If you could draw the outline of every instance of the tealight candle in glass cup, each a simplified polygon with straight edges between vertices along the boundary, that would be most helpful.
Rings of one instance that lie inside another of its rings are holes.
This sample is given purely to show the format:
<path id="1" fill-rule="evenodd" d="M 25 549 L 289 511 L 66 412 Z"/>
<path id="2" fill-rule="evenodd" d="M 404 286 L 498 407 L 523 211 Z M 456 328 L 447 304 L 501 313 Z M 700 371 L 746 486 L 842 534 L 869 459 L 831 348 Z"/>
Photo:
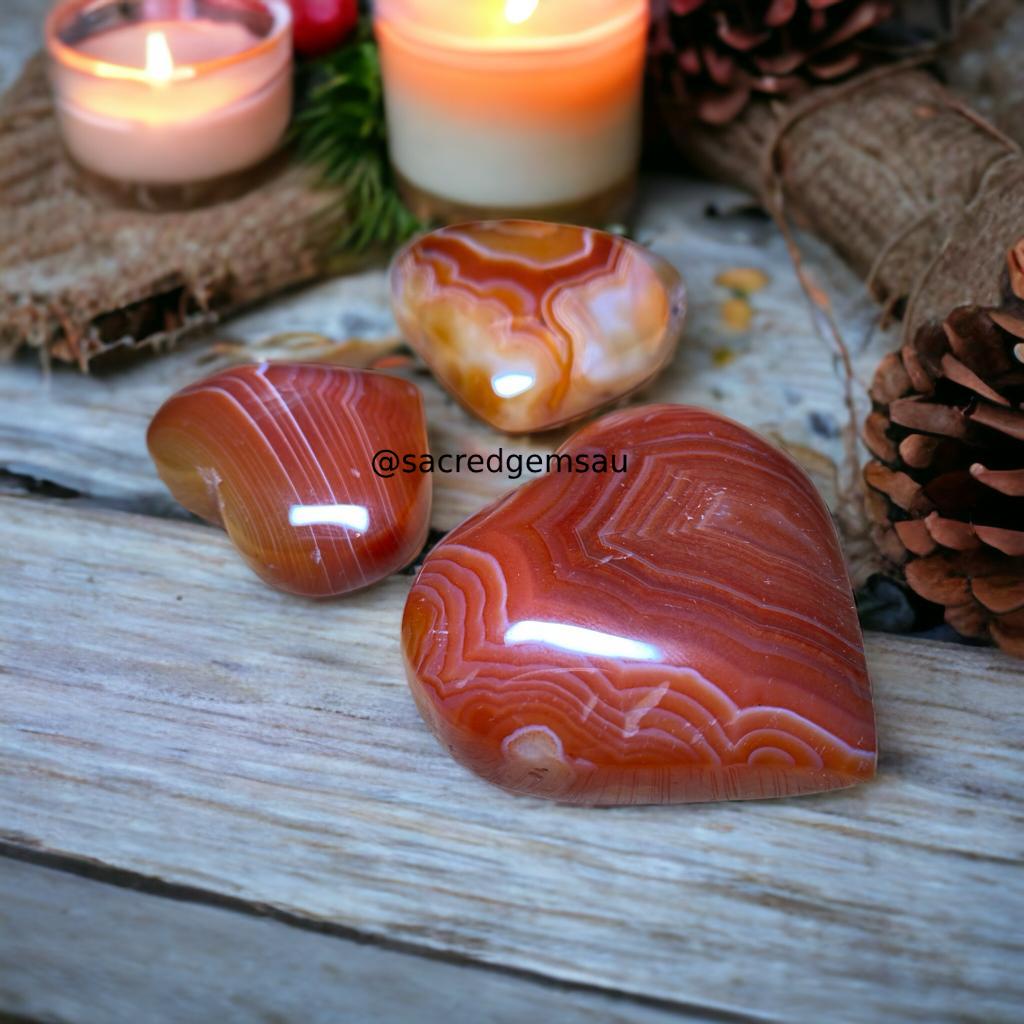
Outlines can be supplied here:
<path id="1" fill-rule="evenodd" d="M 421 218 L 453 221 L 491 217 L 520 216 L 601 225 L 623 220 L 632 198 L 640 145 L 643 67 L 649 14 L 647 0 L 376 0 L 375 30 L 380 45 L 392 162 L 405 199 Z"/>
<path id="2" fill-rule="evenodd" d="M 146 189 L 186 189 L 218 182 L 258 165 L 278 149 L 289 124 L 292 101 L 292 16 L 287 0 L 66 0 L 51 13 L 45 29 L 58 119 L 67 150 L 77 165 L 104 180 Z"/>

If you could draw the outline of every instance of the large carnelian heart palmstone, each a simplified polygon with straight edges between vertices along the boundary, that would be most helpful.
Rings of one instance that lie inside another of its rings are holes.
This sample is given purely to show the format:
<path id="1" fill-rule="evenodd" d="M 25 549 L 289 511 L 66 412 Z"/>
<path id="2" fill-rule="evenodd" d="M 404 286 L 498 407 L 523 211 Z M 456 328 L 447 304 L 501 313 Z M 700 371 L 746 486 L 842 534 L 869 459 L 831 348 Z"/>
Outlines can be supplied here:
<path id="1" fill-rule="evenodd" d="M 645 384 L 667 364 L 676 348 L 685 317 L 686 295 L 681 276 L 665 261 L 628 240 L 591 229 L 531 221 L 511 220 L 473 223 L 443 228 L 413 241 L 396 257 L 391 274 L 393 308 L 402 332 L 445 387 L 472 412 L 501 431 L 517 433 L 547 430 L 581 417 Z"/>
<path id="2" fill-rule="evenodd" d="M 873 710 L 858 619 L 832 521 L 809 479 L 790 459 L 742 426 L 704 410 L 663 404 L 614 413 L 581 430 L 559 450 L 578 471 L 557 470 L 513 492 L 458 527 L 429 555 L 411 591 L 403 620 L 403 646 L 411 688 L 423 716 L 456 758 L 486 779 L 512 791 L 585 804 L 661 803 L 789 796 L 847 786 L 873 777 L 876 755 Z M 625 472 L 580 473 L 576 459 L 602 455 Z"/>
<path id="3" fill-rule="evenodd" d="M 270 586 L 306 597 L 329 597 L 365 587 L 408 565 L 422 549 L 428 532 L 431 498 L 430 476 L 401 474 L 384 480 L 373 472 L 373 455 L 381 449 L 415 453 L 428 451 L 423 403 L 417 388 L 406 381 L 376 373 L 306 364 L 262 364 L 231 369 L 182 389 L 160 408 L 148 429 L 148 446 L 159 473 L 175 498 L 193 513 L 223 527 L 249 565 Z"/>

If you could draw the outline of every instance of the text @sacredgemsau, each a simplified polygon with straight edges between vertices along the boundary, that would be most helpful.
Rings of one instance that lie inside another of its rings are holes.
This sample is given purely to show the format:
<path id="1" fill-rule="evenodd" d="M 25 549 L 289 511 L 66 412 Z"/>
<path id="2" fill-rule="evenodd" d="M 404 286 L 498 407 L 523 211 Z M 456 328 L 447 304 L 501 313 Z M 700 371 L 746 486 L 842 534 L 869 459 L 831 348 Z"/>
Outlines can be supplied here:
<path id="1" fill-rule="evenodd" d="M 373 456 L 372 465 L 375 476 L 388 479 L 397 475 L 428 474 L 452 475 L 461 473 L 503 475 L 513 480 L 520 479 L 524 474 L 561 473 L 586 474 L 625 474 L 628 470 L 628 453 L 585 452 L 567 453 L 507 453 L 500 448 L 491 454 L 445 453 L 435 456 L 428 453 L 409 453 L 401 454 L 389 449 L 377 451 Z"/>

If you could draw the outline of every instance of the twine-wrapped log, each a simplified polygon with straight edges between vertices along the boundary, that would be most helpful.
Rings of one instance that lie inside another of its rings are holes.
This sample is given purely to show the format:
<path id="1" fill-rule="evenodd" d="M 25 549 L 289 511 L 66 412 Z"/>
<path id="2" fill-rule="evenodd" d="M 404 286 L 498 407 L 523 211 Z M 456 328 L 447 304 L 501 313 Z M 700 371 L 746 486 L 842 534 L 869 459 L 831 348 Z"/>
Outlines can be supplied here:
<path id="1" fill-rule="evenodd" d="M 1000 273 L 1006 252 L 1024 232 L 1024 154 L 1018 145 L 970 110 L 925 70 L 889 67 L 835 87 L 821 89 L 791 104 L 756 102 L 733 124 L 715 129 L 693 123 L 677 127 L 678 140 L 691 160 L 714 176 L 754 192 L 775 215 L 808 230 L 832 245 L 867 281 L 873 297 L 904 317 L 904 337 L 912 337 L 923 323 L 942 322 L 952 309 L 965 304 L 995 305 L 1000 297 Z"/>
<path id="2" fill-rule="evenodd" d="M 184 212 L 150 212 L 124 207 L 85 187 L 82 176 L 68 163 L 61 146 L 43 61 L 36 57 L 0 101 L 0 359 L 28 346 L 48 358 L 78 363 L 84 370 L 94 358 L 115 348 L 139 349 L 165 345 L 242 307 L 332 270 L 332 241 L 341 226 L 342 208 L 337 193 L 316 187 L 313 173 L 283 157 L 245 195 Z"/>

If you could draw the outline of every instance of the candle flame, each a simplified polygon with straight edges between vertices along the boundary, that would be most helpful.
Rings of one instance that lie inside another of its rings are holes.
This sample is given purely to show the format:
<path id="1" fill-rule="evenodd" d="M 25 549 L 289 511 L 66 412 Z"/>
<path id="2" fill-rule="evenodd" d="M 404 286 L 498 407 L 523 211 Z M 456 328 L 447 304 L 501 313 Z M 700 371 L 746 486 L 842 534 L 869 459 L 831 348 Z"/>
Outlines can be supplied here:
<path id="1" fill-rule="evenodd" d="M 175 78 L 175 67 L 173 58 L 167 38 L 163 31 L 156 30 L 148 33 L 146 39 L 146 64 L 145 73 L 147 79 L 157 84 L 167 84 Z"/>
<path id="2" fill-rule="evenodd" d="M 505 18 L 511 24 L 516 25 L 524 23 L 534 14 L 539 4 L 539 0 L 506 0 L 505 7 Z"/>
<path id="3" fill-rule="evenodd" d="M 144 83 L 154 87 L 164 87 L 174 82 L 192 79 L 196 76 L 196 68 L 186 65 L 176 66 L 167 37 L 162 30 L 154 30 L 147 33 L 145 43 L 145 67 L 114 64 L 99 60 L 92 65 L 92 72 L 100 78 Z"/>

